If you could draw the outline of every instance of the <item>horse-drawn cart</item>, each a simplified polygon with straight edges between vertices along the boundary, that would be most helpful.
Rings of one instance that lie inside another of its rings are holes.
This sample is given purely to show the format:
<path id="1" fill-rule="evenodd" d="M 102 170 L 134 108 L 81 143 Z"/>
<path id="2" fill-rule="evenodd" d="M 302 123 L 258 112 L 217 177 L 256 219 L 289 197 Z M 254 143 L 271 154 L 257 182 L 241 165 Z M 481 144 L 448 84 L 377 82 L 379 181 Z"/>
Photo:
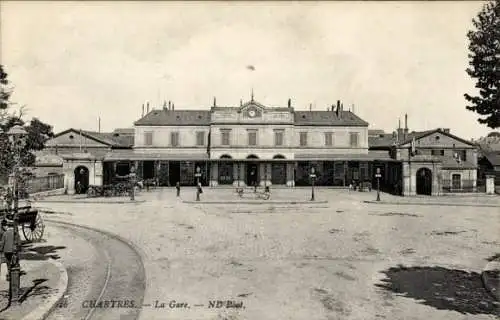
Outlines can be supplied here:
<path id="1" fill-rule="evenodd" d="M 18 207 L 18 227 L 22 227 L 22 232 L 26 240 L 30 242 L 36 242 L 41 240 L 43 236 L 45 227 L 43 219 L 41 215 L 38 210 L 34 209 L 30 206 Z M 0 209 L 0 217 L 5 217 L 12 220 L 14 217 L 12 211 L 5 209 Z"/>

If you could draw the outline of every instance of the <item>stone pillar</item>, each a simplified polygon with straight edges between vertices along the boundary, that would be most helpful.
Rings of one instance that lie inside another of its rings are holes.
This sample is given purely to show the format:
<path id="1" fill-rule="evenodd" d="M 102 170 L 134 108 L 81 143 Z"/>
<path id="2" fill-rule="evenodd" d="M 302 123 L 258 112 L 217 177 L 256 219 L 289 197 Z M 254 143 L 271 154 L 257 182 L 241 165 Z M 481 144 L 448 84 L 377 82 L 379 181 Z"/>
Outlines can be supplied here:
<path id="1" fill-rule="evenodd" d="M 495 176 L 493 175 L 486 175 L 486 194 L 491 194 L 489 195 L 495 194 Z"/>
<path id="2" fill-rule="evenodd" d="M 96 161 L 94 167 L 94 180 L 93 185 L 102 186 L 103 184 L 103 165 L 102 161 Z"/>
<path id="3" fill-rule="evenodd" d="M 209 184 L 211 187 L 215 187 L 218 186 L 218 174 L 219 176 L 218 169 L 218 164 L 217 162 L 213 162 L 210 167 L 210 180 Z"/>
<path id="4" fill-rule="evenodd" d="M 74 186 L 75 182 L 74 169 L 69 163 L 65 163 L 63 166 L 64 170 L 64 187 L 66 191 L 67 194 L 71 195 L 75 194 L 75 190 Z"/>
<path id="5" fill-rule="evenodd" d="M 414 168 L 411 167 L 411 163 L 407 161 L 406 161 L 401 165 L 403 166 L 402 171 L 403 169 L 402 176 L 402 192 L 403 196 L 411 196 L 416 194 L 416 177 Z"/>
<path id="6" fill-rule="evenodd" d="M 245 163 L 240 163 L 240 185 L 241 187 L 246 186 L 246 167 Z"/>
<path id="7" fill-rule="evenodd" d="M 286 186 L 289 187 L 293 187 L 295 186 L 294 167 L 295 167 L 294 163 L 286 163 Z"/>
<path id="8" fill-rule="evenodd" d="M 240 186 L 240 187 L 242 186 L 241 175 L 241 169 L 238 168 L 238 163 L 234 162 L 233 165 L 233 186 L 237 187 Z"/>

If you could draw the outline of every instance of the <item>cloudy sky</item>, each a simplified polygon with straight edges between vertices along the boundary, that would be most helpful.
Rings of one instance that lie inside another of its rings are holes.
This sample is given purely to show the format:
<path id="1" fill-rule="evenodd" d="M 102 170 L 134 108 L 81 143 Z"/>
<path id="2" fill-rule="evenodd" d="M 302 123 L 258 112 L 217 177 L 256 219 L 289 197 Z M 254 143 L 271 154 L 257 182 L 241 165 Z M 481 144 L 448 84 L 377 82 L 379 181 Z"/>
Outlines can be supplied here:
<path id="1" fill-rule="evenodd" d="M 70 127 L 97 130 L 99 115 L 102 130 L 108 131 L 118 127 L 128 127 L 141 116 L 141 105 L 147 100 L 154 107 L 166 100 L 173 100 L 177 109 L 209 108 L 215 96 L 219 105 L 238 105 L 240 100 L 249 100 L 252 87 L 259 102 L 273 106 L 285 105 L 290 96 L 296 109 L 307 109 L 311 102 L 314 110 L 324 110 L 339 98 L 372 126 L 390 131 L 397 127 L 398 119 L 408 113 L 410 130 L 420 130 L 447 126 L 456 134 L 465 138 L 480 137 L 491 130 L 477 123 L 475 114 L 466 110 L 463 93 L 474 91 L 474 83 L 465 72 L 468 60 L 466 31 L 471 28 L 471 20 L 481 8 L 482 2 L 294 2 L 237 2 L 186 2 L 13 2 L 1 1 L 1 59 L 15 87 L 14 101 L 29 108 L 29 114 L 53 125 L 56 132 Z M 254 65 L 255 71 L 248 70 L 247 65 Z"/>

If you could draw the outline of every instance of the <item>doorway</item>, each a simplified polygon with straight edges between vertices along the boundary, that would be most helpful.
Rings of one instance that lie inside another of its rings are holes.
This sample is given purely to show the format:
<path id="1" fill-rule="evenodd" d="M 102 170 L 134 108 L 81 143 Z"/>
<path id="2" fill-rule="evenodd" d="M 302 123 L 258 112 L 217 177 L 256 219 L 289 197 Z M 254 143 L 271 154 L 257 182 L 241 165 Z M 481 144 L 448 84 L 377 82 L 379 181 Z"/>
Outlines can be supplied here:
<path id="1" fill-rule="evenodd" d="M 416 191 L 418 195 L 431 195 L 432 193 L 432 173 L 430 169 L 426 168 L 422 168 L 417 171 Z"/>
<path id="2" fill-rule="evenodd" d="M 178 161 L 172 161 L 174 162 L 169 162 L 168 170 L 169 170 L 168 174 L 169 180 L 169 184 L 172 186 L 174 186 L 178 183 L 176 182 L 180 182 L 180 162 Z"/>
<path id="3" fill-rule="evenodd" d="M 246 179 L 246 184 L 249 186 L 253 186 L 257 185 L 259 179 L 258 178 L 258 164 L 254 162 L 249 162 L 248 164 L 247 162 Z"/>
<path id="4" fill-rule="evenodd" d="M 89 185 L 89 171 L 87 167 L 83 166 L 78 166 L 74 171 L 74 181 L 75 179 L 74 185 L 75 193 L 78 194 L 83 194 L 87 192 Z"/>

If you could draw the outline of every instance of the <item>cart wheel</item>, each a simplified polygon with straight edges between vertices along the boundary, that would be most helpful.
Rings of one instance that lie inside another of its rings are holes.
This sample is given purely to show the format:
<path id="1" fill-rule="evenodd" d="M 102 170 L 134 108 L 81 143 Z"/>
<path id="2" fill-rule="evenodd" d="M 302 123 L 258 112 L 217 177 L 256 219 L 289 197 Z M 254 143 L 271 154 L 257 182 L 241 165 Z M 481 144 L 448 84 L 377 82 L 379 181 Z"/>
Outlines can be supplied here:
<path id="1" fill-rule="evenodd" d="M 43 236 L 44 230 L 44 224 L 43 219 L 40 213 L 38 213 L 36 217 L 35 224 L 32 230 L 30 224 L 24 224 L 22 225 L 22 229 L 25 239 L 30 242 L 36 242 L 41 240 Z"/>
<path id="2" fill-rule="evenodd" d="M 262 196 L 262 197 L 264 200 L 268 200 L 270 198 L 270 194 L 268 193 L 264 193 Z"/>

